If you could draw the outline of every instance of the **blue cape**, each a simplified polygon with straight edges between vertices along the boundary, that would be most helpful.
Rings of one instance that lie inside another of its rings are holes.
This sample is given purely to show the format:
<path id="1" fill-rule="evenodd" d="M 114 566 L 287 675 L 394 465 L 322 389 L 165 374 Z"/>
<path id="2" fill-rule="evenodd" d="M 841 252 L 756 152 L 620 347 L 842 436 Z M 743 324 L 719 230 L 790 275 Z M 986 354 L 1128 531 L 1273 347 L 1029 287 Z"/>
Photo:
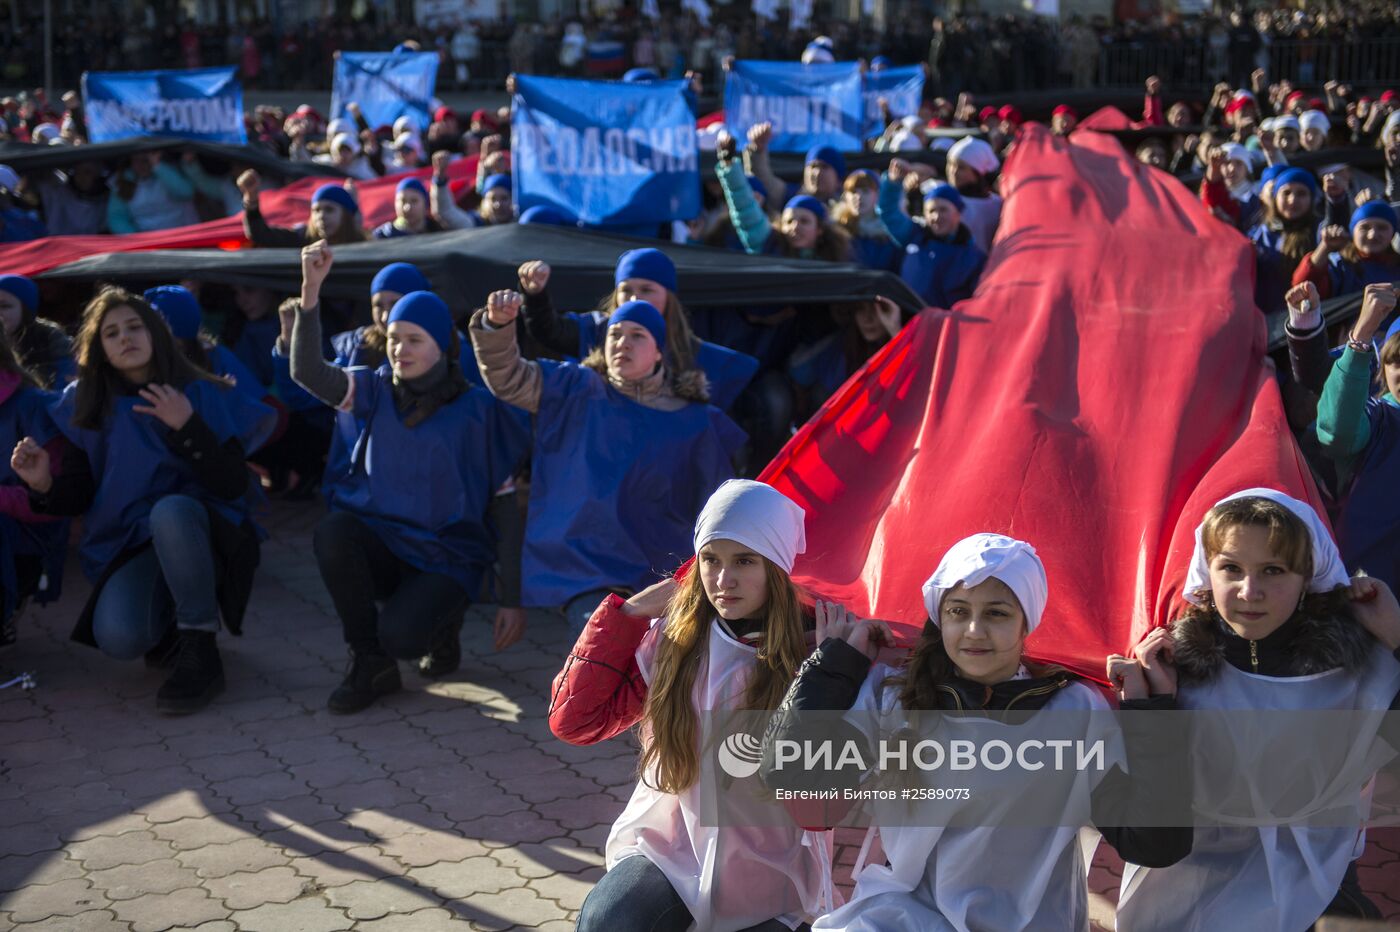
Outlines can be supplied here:
<path id="1" fill-rule="evenodd" d="M 15 558 L 19 556 L 38 556 L 48 583 L 35 597 L 36 603 L 46 604 L 60 596 L 70 522 L 66 520 L 32 524 L 24 523 L 8 517 L 0 517 L 0 584 L 3 618 L 9 618 L 16 608 L 18 587 Z M 31 437 L 42 446 L 48 443 L 58 432 L 47 410 L 57 397 L 54 393 L 30 387 L 20 387 L 0 404 L 0 447 L 11 451 L 23 437 Z M 0 485 L 19 486 L 22 482 L 12 471 L 8 457 L 0 465 Z"/>
<path id="2" fill-rule="evenodd" d="M 274 378 L 272 354 L 281 326 L 278 313 L 272 312 L 257 320 L 247 321 L 238 339 L 230 349 L 256 378 L 265 391 L 273 384 Z"/>
<path id="3" fill-rule="evenodd" d="M 131 408 L 145 403 L 136 395 L 117 398 L 102 430 L 81 429 L 72 423 L 77 383 L 69 385 L 50 409 L 54 422 L 67 439 L 86 454 L 98 487 L 92 504 L 84 519 L 84 537 L 79 550 L 84 573 L 92 580 L 99 580 L 105 567 L 122 552 L 150 541 L 149 513 L 156 500 L 172 494 L 185 494 L 201 501 L 237 526 L 250 519 L 260 491 L 252 481 L 247 496 L 234 502 L 215 497 L 198 482 L 192 469 L 166 443 L 170 430 L 153 416 L 135 413 Z M 249 455 L 258 449 L 276 426 L 277 415 L 273 409 L 239 391 L 201 379 L 187 385 L 184 391 L 198 414 L 222 443 L 235 436 Z"/>
<path id="4" fill-rule="evenodd" d="M 523 460 L 529 445 L 529 420 L 525 412 L 497 401 L 487 390 L 473 387 L 411 429 L 402 423 L 393 399 L 391 367 L 386 363 L 377 370 L 353 367 L 346 372 L 355 383 L 353 411 L 338 413 L 338 422 L 361 425 L 347 457 L 328 467 L 326 487 L 330 508 L 353 513 L 375 530 L 395 555 L 422 571 L 452 577 L 473 599 L 479 591 L 483 571 L 494 562 L 495 546 L 485 521 L 492 497 Z"/>
<path id="5" fill-rule="evenodd" d="M 1337 523 L 1337 539 L 1346 567 L 1353 572 L 1361 569 L 1385 582 L 1393 589 L 1400 585 L 1400 483 L 1400 408 L 1374 397 L 1368 403 L 1367 411 L 1371 432 L 1369 442 L 1354 466 L 1354 478 Z"/>
<path id="6" fill-rule="evenodd" d="M 673 570 L 690 555 L 694 519 L 714 489 L 734 474 L 731 458 L 746 436 L 718 407 L 693 403 L 673 412 L 658 411 L 629 400 L 593 371 L 575 363 L 539 361 L 544 381 L 536 421 L 529 508 L 523 563 L 523 586 L 526 605 L 556 607 L 586 590 L 605 587 L 641 589 Z"/>
<path id="7" fill-rule="evenodd" d="M 960 245 L 933 238 L 924 227 L 920 225 L 913 241 L 906 247 L 900 271 L 901 278 L 922 298 L 927 306 L 947 309 L 972 295 L 985 264 L 986 256 L 972 239 Z"/>

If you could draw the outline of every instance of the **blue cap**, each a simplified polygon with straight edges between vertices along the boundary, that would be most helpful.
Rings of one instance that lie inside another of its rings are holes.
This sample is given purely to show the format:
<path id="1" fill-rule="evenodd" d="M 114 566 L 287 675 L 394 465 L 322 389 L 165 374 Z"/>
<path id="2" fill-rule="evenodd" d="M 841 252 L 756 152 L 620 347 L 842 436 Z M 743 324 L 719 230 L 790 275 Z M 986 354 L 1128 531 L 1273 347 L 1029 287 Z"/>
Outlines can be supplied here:
<path id="1" fill-rule="evenodd" d="M 801 194 L 793 197 L 785 204 L 785 209 L 805 209 L 815 214 L 819 223 L 826 221 L 827 211 L 825 205 L 818 199 L 809 195 Z"/>
<path id="2" fill-rule="evenodd" d="M 498 173 L 487 176 L 483 183 L 481 193 L 483 196 L 492 191 L 498 189 L 504 189 L 510 192 L 512 185 L 512 180 L 510 174 Z"/>
<path id="3" fill-rule="evenodd" d="M 312 198 L 312 204 L 321 201 L 329 201 L 336 204 L 351 214 L 357 214 L 359 210 L 356 200 L 345 188 L 338 184 L 326 184 L 317 189 Z"/>
<path id="4" fill-rule="evenodd" d="M 8 293 L 17 298 L 24 309 L 33 313 L 37 310 L 39 302 L 39 293 L 37 285 L 30 279 L 20 275 L 9 274 L 0 276 L 0 290 Z"/>
<path id="5" fill-rule="evenodd" d="M 892 67 L 892 62 L 887 56 L 881 55 L 877 55 L 871 60 L 870 65 L 872 69 L 883 69 Z"/>
<path id="6" fill-rule="evenodd" d="M 1380 341 L 1382 346 L 1389 342 L 1393 338 L 1400 334 L 1400 318 L 1397 318 L 1388 329 L 1383 339 Z"/>
<path id="7" fill-rule="evenodd" d="M 757 176 L 747 175 L 745 177 L 752 192 L 757 195 L 762 196 L 766 201 L 768 197 L 768 190 L 761 180 Z"/>
<path id="8" fill-rule="evenodd" d="M 370 291 L 371 295 L 388 292 L 404 295 L 416 292 L 426 292 L 431 290 L 431 284 L 415 265 L 403 262 L 395 262 L 384 267 L 373 278 Z"/>
<path id="9" fill-rule="evenodd" d="M 620 256 L 615 269 L 614 286 L 618 285 L 628 279 L 637 278 L 655 282 L 674 294 L 677 290 L 677 273 L 674 263 L 666 254 L 655 248 L 643 248 L 627 251 Z"/>
<path id="10" fill-rule="evenodd" d="M 1290 166 L 1283 164 L 1274 164 L 1266 167 L 1260 174 L 1260 180 L 1261 184 L 1267 184 L 1275 180 L 1281 174 L 1288 170 Z"/>
<path id="11" fill-rule="evenodd" d="M 1278 172 L 1274 178 L 1273 191 L 1278 192 L 1287 184 L 1299 184 L 1305 186 L 1314 197 L 1318 192 L 1318 185 L 1312 173 L 1304 169 L 1296 167 L 1285 167 L 1283 171 Z"/>
<path id="12" fill-rule="evenodd" d="M 524 211 L 519 218 L 519 224 L 531 224 L 569 226 L 574 226 L 576 221 L 557 209 L 546 205 L 536 205 Z"/>
<path id="13" fill-rule="evenodd" d="M 629 69 L 622 77 L 622 81 L 628 83 L 644 83 L 661 80 L 659 76 L 653 69 L 642 67 Z"/>
<path id="14" fill-rule="evenodd" d="M 1400 227 L 1396 212 L 1389 204 L 1381 200 L 1371 200 L 1356 208 L 1351 217 L 1348 231 L 1354 232 L 1358 224 L 1364 220 L 1371 219 L 1379 219 L 1387 221 L 1394 228 Z"/>
<path id="15" fill-rule="evenodd" d="M 839 178 L 844 178 L 846 171 L 846 166 L 843 154 L 832 145 L 814 146 L 807 152 L 804 163 L 821 162 L 833 168 Z"/>
<path id="16" fill-rule="evenodd" d="M 960 213 L 965 210 L 965 202 L 954 187 L 946 183 L 940 183 L 928 191 L 924 196 L 925 201 L 938 199 L 947 201 L 957 208 Z"/>
<path id="17" fill-rule="evenodd" d="M 648 302 L 637 300 L 624 303 L 613 312 L 608 321 L 608 327 L 623 321 L 634 322 L 646 328 L 653 337 L 659 350 L 664 351 L 666 344 L 666 324 L 661 312 Z"/>
<path id="18" fill-rule="evenodd" d="M 387 324 L 401 321 L 419 326 L 431 336 L 443 352 L 447 352 L 450 346 L 453 323 L 451 314 L 445 302 L 435 294 L 427 291 L 416 291 L 403 296 L 393 306 L 387 320 Z"/>
<path id="19" fill-rule="evenodd" d="M 180 340 L 192 340 L 197 338 L 202 319 L 202 311 L 196 298 L 188 289 L 177 285 L 167 285 L 152 288 L 144 292 L 143 296 L 150 305 L 165 318 L 173 335 Z"/>
<path id="20" fill-rule="evenodd" d="M 396 188 L 396 193 L 402 193 L 408 191 L 413 191 L 421 195 L 425 202 L 428 203 L 429 195 L 427 189 L 423 183 L 417 178 L 405 178 L 399 182 Z"/>

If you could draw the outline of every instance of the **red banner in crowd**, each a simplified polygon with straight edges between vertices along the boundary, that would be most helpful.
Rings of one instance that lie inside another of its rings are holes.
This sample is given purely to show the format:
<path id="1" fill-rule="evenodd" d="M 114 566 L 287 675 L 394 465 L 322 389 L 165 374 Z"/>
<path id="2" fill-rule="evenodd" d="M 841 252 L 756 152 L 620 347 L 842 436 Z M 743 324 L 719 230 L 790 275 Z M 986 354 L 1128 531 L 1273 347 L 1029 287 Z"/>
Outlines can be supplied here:
<path id="1" fill-rule="evenodd" d="M 1031 123 L 1022 133 L 1001 177 L 1006 204 L 986 272 L 974 297 L 950 311 L 927 310 L 842 388 L 771 463 L 762 475 L 807 510 L 807 550 L 795 567 L 799 583 L 864 615 L 894 621 L 906 639 L 915 636 L 926 619 L 920 588 L 951 544 L 975 532 L 1001 532 L 1033 543 L 1046 565 L 1050 584 L 1049 612 L 1028 645 L 1033 655 L 1103 679 L 1105 654 L 1124 650 L 1176 610 L 1198 520 L 1213 502 L 1246 487 L 1271 486 L 1318 504 L 1318 496 L 1289 431 L 1265 355 L 1265 321 L 1253 303 L 1253 255 L 1245 238 L 1211 217 L 1187 188 L 1166 174 L 1140 165 L 1111 136 L 1081 131 L 1068 142 Z"/>
<path id="2" fill-rule="evenodd" d="M 123 235 L 57 236 L 27 242 L 0 245 L 0 274 L 18 274 L 32 276 L 81 258 L 108 253 L 161 249 L 225 248 L 234 249 L 247 247 L 241 213 L 232 217 L 173 229 Z M 306 178 L 274 191 L 261 193 L 260 207 L 267 222 L 272 226 L 291 227 L 307 223 L 312 195 L 321 185 L 337 182 L 326 178 Z M 354 183 L 366 228 L 370 229 L 394 218 L 394 195 L 397 184 L 405 177 L 420 177 L 427 185 L 431 168 Z M 475 181 L 477 158 L 473 156 L 453 162 L 448 170 L 453 190 L 458 193 Z"/>

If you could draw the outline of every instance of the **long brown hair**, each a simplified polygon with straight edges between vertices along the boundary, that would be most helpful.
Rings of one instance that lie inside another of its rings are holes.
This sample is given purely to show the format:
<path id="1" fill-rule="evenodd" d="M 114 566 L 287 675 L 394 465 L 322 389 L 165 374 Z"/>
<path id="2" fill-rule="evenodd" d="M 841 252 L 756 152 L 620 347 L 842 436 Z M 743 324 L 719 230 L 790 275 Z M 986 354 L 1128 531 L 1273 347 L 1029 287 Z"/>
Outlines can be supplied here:
<path id="1" fill-rule="evenodd" d="M 1390 391 L 1385 376 L 1385 366 L 1393 363 L 1400 362 L 1400 332 L 1397 332 L 1386 340 L 1382 346 L 1379 356 L 1379 364 L 1376 379 L 1379 389 L 1379 394 L 1384 395 Z"/>
<path id="2" fill-rule="evenodd" d="M 688 315 L 676 294 L 668 290 L 665 307 L 661 309 L 666 325 L 666 342 L 665 353 L 670 369 L 678 374 L 695 368 L 695 339 Z M 599 312 L 609 316 L 618 308 L 617 291 L 615 287 L 603 300 L 599 307 Z"/>
<path id="3" fill-rule="evenodd" d="M 833 262 L 853 262 L 849 235 L 843 228 L 828 220 L 820 222 L 820 231 L 813 249 L 814 257 L 821 260 Z M 775 229 L 774 234 L 777 238 L 779 254 L 788 257 L 800 257 L 800 250 L 792 247 L 787 237 Z"/>
<path id="4" fill-rule="evenodd" d="M 651 684 L 643 712 L 644 745 L 639 765 L 643 778 L 654 765 L 656 772 L 655 788 L 668 793 L 679 793 L 697 782 L 700 767 L 697 743 L 699 712 L 692 701 L 697 672 L 708 655 L 708 631 L 717 614 L 706 596 L 698 564 L 680 581 L 668 607 L 657 650 Z M 753 675 L 746 690 L 742 710 L 773 710 L 779 705 L 807 652 L 799 594 L 787 573 L 764 557 L 768 592 L 762 639 L 758 646 Z"/>
<path id="5" fill-rule="evenodd" d="M 1284 234 L 1280 247 L 1280 253 L 1291 261 L 1291 267 L 1296 267 L 1303 257 L 1313 251 L 1317 245 L 1316 233 L 1317 229 L 1317 220 L 1315 214 L 1315 202 L 1302 217 L 1292 220 L 1285 219 L 1277 208 L 1278 191 L 1271 191 L 1271 196 L 1263 201 L 1264 221 L 1268 228 L 1281 230 Z"/>
<path id="6" fill-rule="evenodd" d="M 75 391 L 73 423 L 80 428 L 99 430 L 110 413 L 115 398 L 130 394 L 134 386 L 110 364 L 103 349 L 100 330 L 107 314 L 117 307 L 128 306 L 134 311 L 148 330 L 151 345 L 150 382 L 168 384 L 180 388 L 201 378 L 226 387 L 228 383 L 197 367 L 181 352 L 164 318 L 142 297 L 117 287 L 106 286 L 85 307 L 77 339 L 75 354 L 78 367 L 77 387 Z"/>
<path id="7" fill-rule="evenodd" d="M 307 244 L 309 245 L 324 239 L 329 245 L 342 245 L 363 242 L 367 241 L 368 237 L 363 227 L 356 220 L 361 215 L 342 209 L 345 218 L 332 236 L 325 236 L 316 231 L 315 214 L 310 214 L 304 230 Z"/>

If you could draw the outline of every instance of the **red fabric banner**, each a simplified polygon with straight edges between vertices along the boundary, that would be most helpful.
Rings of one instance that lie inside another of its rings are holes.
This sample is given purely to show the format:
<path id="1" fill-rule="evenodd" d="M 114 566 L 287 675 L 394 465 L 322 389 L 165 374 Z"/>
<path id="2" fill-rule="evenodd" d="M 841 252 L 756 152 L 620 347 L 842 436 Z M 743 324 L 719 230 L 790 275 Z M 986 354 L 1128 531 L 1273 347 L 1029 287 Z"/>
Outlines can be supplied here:
<path id="1" fill-rule="evenodd" d="M 240 215 L 174 229 L 122 235 L 62 236 L 48 237 L 28 242 L 0 245 L 0 274 L 18 274 L 32 276 L 91 255 L 144 250 L 210 248 L 238 249 L 248 247 Z M 262 192 L 260 199 L 261 211 L 270 225 L 288 227 L 304 224 L 308 218 L 311 197 L 318 188 L 335 180 L 324 178 L 305 178 L 277 190 Z M 394 218 L 394 189 L 404 177 L 419 177 L 427 185 L 432 169 L 419 170 L 355 183 L 364 223 L 368 230 Z M 452 162 L 449 168 L 450 183 L 456 194 L 475 180 L 477 157 Z"/>
<path id="2" fill-rule="evenodd" d="M 1125 650 L 1176 610 L 1197 523 L 1213 502 L 1246 487 L 1271 486 L 1319 505 L 1316 491 L 1291 435 L 1265 353 L 1265 321 L 1253 304 L 1253 253 L 1244 237 L 1212 218 L 1190 191 L 1166 174 L 1139 164 L 1109 135 L 1079 131 L 1069 142 L 1032 123 L 1023 130 L 1001 176 L 1006 203 L 989 263 L 975 295 L 950 311 L 928 309 L 852 378 L 779 454 L 762 475 L 807 510 L 807 550 L 794 571 L 798 583 L 861 614 L 893 621 L 904 640 L 916 637 L 926 619 L 920 588 L 951 544 L 975 532 L 1001 532 L 1033 543 L 1046 565 L 1051 588 L 1047 616 L 1028 644 L 1030 653 L 1102 680 L 1105 654 Z"/>

